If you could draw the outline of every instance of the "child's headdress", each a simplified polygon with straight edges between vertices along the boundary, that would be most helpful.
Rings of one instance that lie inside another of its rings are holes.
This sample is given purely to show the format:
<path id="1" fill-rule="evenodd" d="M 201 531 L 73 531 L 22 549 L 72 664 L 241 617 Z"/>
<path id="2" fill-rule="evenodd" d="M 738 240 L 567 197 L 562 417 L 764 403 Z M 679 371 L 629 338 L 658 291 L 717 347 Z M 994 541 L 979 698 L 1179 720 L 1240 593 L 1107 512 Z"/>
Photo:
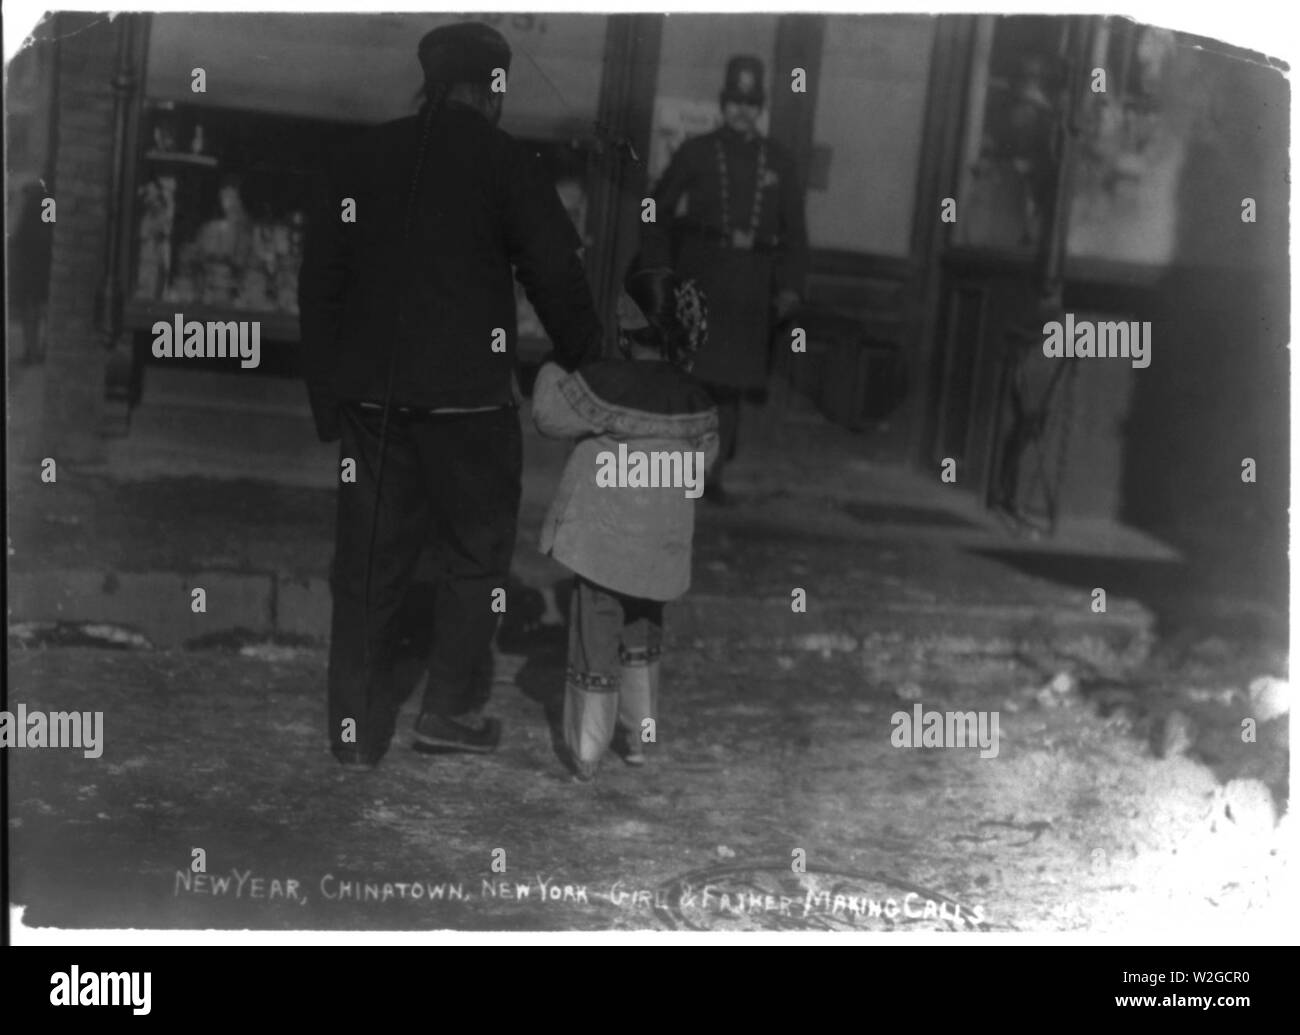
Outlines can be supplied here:
<path id="1" fill-rule="evenodd" d="M 677 278 L 669 267 L 644 265 L 640 256 L 632 262 L 624 282 L 624 289 L 644 315 L 647 321 L 656 333 L 667 360 L 686 370 L 690 369 L 697 353 L 707 339 L 707 303 L 703 292 L 694 280 Z"/>

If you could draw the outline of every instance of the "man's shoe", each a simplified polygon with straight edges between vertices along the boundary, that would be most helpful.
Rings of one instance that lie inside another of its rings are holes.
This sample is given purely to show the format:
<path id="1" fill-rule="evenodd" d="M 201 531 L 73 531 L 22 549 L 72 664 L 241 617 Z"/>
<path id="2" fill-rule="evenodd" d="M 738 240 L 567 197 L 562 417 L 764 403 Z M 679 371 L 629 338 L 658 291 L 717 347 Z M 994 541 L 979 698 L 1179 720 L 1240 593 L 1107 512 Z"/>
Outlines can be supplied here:
<path id="1" fill-rule="evenodd" d="M 415 748 L 436 752 L 459 751 L 489 753 L 497 747 L 501 733 L 501 722 L 494 718 L 483 719 L 478 725 L 471 725 L 451 718 L 430 713 L 419 715 L 414 728 Z"/>

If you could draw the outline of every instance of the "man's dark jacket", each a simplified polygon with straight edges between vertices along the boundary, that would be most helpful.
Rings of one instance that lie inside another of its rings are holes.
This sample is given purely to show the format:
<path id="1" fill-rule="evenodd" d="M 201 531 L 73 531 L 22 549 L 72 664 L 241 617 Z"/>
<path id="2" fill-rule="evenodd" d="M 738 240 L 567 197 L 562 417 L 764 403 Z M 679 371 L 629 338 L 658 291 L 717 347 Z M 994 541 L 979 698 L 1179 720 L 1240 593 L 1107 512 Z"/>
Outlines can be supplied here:
<path id="1" fill-rule="evenodd" d="M 332 437 L 337 401 L 384 400 L 393 348 L 397 349 L 392 395 L 394 406 L 465 408 L 511 403 L 516 337 L 516 315 L 512 267 L 555 347 L 555 359 L 568 370 L 598 355 L 601 330 L 578 253 L 579 238 L 536 154 L 468 107 L 452 104 L 432 114 L 408 239 L 403 234 L 425 117 L 402 118 L 367 131 L 346 153 L 326 179 L 308 229 L 299 289 L 303 369 L 321 437 Z M 355 222 L 343 221 L 345 199 L 355 200 Z"/>

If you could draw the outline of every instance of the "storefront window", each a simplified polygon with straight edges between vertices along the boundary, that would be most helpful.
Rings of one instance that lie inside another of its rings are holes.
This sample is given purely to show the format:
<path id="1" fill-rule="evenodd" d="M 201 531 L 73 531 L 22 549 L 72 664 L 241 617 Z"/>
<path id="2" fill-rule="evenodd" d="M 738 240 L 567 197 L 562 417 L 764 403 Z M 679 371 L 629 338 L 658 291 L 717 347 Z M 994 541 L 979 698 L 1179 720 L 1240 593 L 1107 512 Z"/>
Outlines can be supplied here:
<path id="1" fill-rule="evenodd" d="M 1188 47 L 1180 48 L 1172 32 L 1117 19 L 1098 20 L 1088 67 L 1106 70 L 1105 90 L 1085 90 L 1081 100 L 1079 141 L 1071 201 L 1068 249 L 1071 256 L 1156 265 L 1172 260 L 1176 244 L 1179 182 L 1190 138 L 1197 132 L 1212 70 Z"/>
<path id="2" fill-rule="evenodd" d="M 298 272 L 311 182 L 343 135 L 416 111 L 420 73 L 415 51 L 420 36 L 441 23 L 470 19 L 488 22 L 509 39 L 513 54 L 502 128 L 537 150 L 585 245 L 588 241 L 589 143 L 597 112 L 606 30 L 604 16 L 515 14 L 391 15 L 156 14 L 152 18 L 134 202 L 134 264 L 128 320 L 149 327 L 159 306 L 198 305 L 268 314 L 273 335 L 296 341 Z M 524 354 L 547 351 L 541 324 L 520 290 L 518 315 Z"/>
<path id="3" fill-rule="evenodd" d="M 960 197 L 961 212 L 954 231 L 954 244 L 1033 256 L 1038 248 L 1045 229 L 1044 222 L 1056 185 L 1059 161 L 1058 126 L 1064 109 L 1067 18 L 1038 16 L 1013 16 L 981 19 L 977 34 Z"/>
<path id="4" fill-rule="evenodd" d="M 812 246 L 901 257 L 910 254 L 913 213 L 936 19 L 925 15 L 878 16 L 832 15 L 827 17 L 814 127 L 814 142 L 826 157 L 821 183 L 812 177 L 807 198 L 808 233 Z"/>

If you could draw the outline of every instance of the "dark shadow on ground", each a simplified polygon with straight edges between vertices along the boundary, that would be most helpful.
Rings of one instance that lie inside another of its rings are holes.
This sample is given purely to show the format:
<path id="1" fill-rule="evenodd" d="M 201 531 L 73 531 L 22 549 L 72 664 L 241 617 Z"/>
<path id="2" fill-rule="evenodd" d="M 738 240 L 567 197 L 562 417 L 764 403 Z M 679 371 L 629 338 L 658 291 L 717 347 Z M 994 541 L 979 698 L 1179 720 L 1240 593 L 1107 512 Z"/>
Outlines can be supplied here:
<path id="1" fill-rule="evenodd" d="M 496 647 L 503 653 L 526 658 L 513 680 L 524 696 L 540 707 L 551 735 L 553 751 L 562 762 L 566 760 L 561 729 L 567 637 L 567 625 L 554 623 L 542 592 L 511 577 L 506 586 L 507 609 L 498 628 Z M 430 581 L 412 584 L 399 616 L 399 644 L 395 680 L 400 708 L 423 684 L 436 616 L 436 585 Z M 475 670 L 474 699 L 488 705 L 495 690 L 491 651 L 486 652 Z M 566 578 L 555 585 L 554 595 L 559 614 L 567 616 L 572 584 Z"/>
<path id="2" fill-rule="evenodd" d="M 562 722 L 568 631 L 567 624 L 544 624 L 541 619 L 546 609 L 541 591 L 521 585 L 510 591 L 510 600 L 523 599 L 523 607 L 508 613 L 498 632 L 497 645 L 501 652 L 524 656 L 526 660 L 515 676 L 515 683 L 524 696 L 540 706 L 546 720 L 554 754 L 564 765 L 569 766 L 568 754 L 563 741 Z M 554 594 L 558 611 L 567 619 L 571 589 L 571 580 L 565 579 L 555 583 Z"/>
<path id="3" fill-rule="evenodd" d="M 1242 586 L 1238 573 L 1227 573 L 1215 564 L 1134 559 L 992 549 L 971 551 L 1030 575 L 1088 592 L 1098 587 L 1105 588 L 1108 598 L 1122 597 L 1138 601 L 1156 616 L 1155 632 L 1161 643 L 1173 643 L 1212 635 L 1237 643 L 1244 648 L 1272 646 L 1286 641 L 1286 617 L 1285 577 L 1282 587 L 1256 584 L 1255 593 Z M 1250 599 L 1260 605 L 1256 608 L 1231 608 L 1222 605 L 1224 595 L 1237 599 Z"/>

